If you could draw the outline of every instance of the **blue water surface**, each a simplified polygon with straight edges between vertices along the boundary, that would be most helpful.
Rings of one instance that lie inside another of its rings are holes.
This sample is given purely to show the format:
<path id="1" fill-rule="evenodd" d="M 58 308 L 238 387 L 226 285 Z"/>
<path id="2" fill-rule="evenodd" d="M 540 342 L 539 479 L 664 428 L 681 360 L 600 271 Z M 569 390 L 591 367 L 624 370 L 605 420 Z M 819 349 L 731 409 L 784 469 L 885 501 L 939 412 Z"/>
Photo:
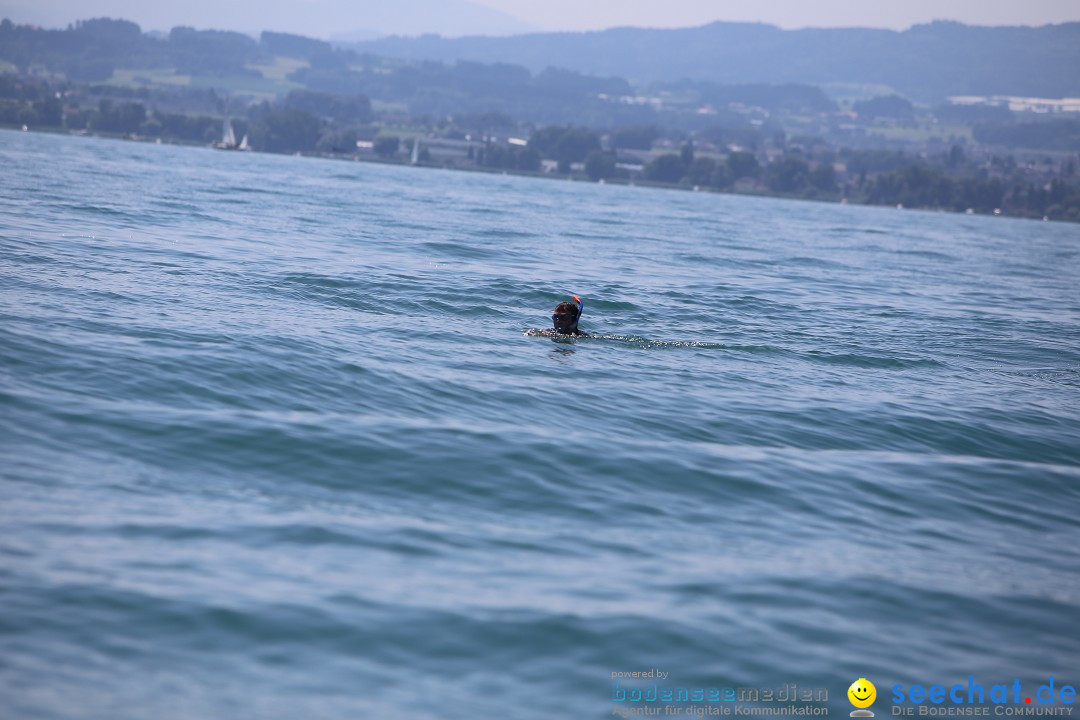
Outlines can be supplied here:
<path id="1" fill-rule="evenodd" d="M 844 693 L 854 678 L 873 678 L 882 705 L 892 684 L 1080 680 L 1080 227 L 1073 225 L 659 190 L 0 131 L 0 212 L 0 707 L 7 718 L 600 718 L 612 715 L 612 673 L 663 668 L 674 686 L 823 686 L 834 716 L 851 710 Z M 576 292 L 586 303 L 581 327 L 595 337 L 554 342 L 524 332 L 550 325 L 550 309 Z"/>

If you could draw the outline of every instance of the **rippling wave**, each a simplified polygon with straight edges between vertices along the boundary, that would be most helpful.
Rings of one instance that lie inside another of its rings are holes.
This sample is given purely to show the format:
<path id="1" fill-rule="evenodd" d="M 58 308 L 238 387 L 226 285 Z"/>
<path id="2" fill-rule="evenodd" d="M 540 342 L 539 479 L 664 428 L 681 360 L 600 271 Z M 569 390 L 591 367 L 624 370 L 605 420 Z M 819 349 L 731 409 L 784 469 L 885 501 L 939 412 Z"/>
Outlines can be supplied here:
<path id="1" fill-rule="evenodd" d="M 1080 314 L 1078 237 L 1073 226 L 505 177 L 0 132 L 7 166 L 0 203 L 0 522 L 0 689 L 11 717 L 151 718 L 231 717 L 528 718 L 610 716 L 612 671 L 663 668 L 677 685 L 828 687 L 832 712 L 848 712 L 844 691 L 855 677 L 890 684 L 1068 677 L 1080 659 L 1072 633 L 1080 607 Z M 573 293 L 585 299 L 584 338 L 528 337 Z"/>

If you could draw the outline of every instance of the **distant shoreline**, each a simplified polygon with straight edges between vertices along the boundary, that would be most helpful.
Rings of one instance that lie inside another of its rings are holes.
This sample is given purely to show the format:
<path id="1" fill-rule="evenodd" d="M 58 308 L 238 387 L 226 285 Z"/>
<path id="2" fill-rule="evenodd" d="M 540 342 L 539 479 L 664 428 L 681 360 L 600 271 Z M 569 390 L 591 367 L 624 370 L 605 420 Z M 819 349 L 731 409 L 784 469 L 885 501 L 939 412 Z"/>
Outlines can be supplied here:
<path id="1" fill-rule="evenodd" d="M 892 205 L 866 203 L 838 196 L 830 198 L 813 198 L 770 192 L 751 192 L 736 190 L 722 190 L 712 187 L 619 178 L 613 178 L 597 181 L 582 175 L 534 172 L 479 166 L 450 166 L 421 162 L 413 163 L 403 160 L 364 156 L 327 153 L 280 153 L 255 150 L 249 151 L 261 154 L 310 158 L 393 166 L 495 175 L 504 175 L 553 181 L 634 187 L 736 196 L 766 198 L 861 207 L 892 208 Z M 24 129 L 18 125 L 0 124 L 0 128 L 10 131 L 97 138 L 145 144 L 156 144 L 213 150 L 211 145 L 196 142 L 164 140 L 147 137 L 126 137 L 122 134 L 98 132 L 77 132 L 62 128 L 45 127 Z M 909 210 L 957 215 L 968 215 L 984 217 L 1006 217 L 1011 219 L 1038 222 L 1080 223 L 1067 219 L 1038 218 L 1001 212 L 995 213 L 965 213 L 936 207 L 898 206 L 897 210 Z"/>

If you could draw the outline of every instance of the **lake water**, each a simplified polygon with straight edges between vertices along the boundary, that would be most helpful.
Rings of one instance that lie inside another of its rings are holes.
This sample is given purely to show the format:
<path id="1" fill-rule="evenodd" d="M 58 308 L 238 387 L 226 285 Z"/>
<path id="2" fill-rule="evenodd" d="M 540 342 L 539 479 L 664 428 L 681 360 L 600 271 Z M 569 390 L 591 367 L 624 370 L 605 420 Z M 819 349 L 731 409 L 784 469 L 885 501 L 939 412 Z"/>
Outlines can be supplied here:
<path id="1" fill-rule="evenodd" d="M 863 676 L 877 684 L 880 718 L 894 684 L 1080 682 L 1080 226 L 532 179 L 2 131 L 0 141 L 0 715 L 13 718 L 410 718 L 606 718 L 618 707 L 611 673 L 661 669 L 673 687 L 826 687 L 832 716 L 847 717 L 847 685 Z M 576 292 L 586 303 L 581 328 L 598 337 L 560 342 L 523 333 L 550 325 L 550 309 Z"/>

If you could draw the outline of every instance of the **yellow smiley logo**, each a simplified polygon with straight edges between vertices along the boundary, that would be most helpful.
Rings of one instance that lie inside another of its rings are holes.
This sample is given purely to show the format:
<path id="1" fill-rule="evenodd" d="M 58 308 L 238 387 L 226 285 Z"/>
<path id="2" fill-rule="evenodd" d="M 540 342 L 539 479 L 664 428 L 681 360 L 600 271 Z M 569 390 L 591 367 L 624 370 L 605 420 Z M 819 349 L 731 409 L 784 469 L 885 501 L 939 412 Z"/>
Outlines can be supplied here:
<path id="1" fill-rule="evenodd" d="M 848 697 L 850 702 L 857 708 L 866 708 L 872 705 L 876 698 L 876 688 L 871 682 L 864 678 L 861 678 L 851 684 L 848 690 Z"/>

